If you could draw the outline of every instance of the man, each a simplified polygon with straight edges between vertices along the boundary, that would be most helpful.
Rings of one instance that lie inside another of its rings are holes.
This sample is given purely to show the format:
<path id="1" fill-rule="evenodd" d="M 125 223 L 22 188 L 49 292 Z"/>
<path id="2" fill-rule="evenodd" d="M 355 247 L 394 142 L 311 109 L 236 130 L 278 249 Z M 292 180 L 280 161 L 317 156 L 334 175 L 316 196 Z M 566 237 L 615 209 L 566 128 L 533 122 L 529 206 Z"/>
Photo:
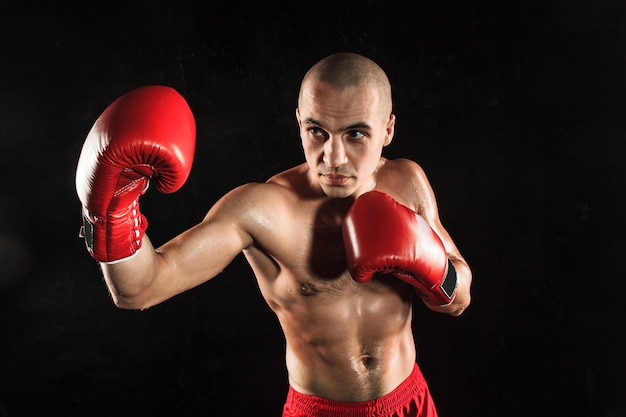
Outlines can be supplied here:
<path id="1" fill-rule="evenodd" d="M 308 71 L 302 82 L 296 112 L 306 162 L 274 176 L 264 183 L 244 184 L 222 197 L 210 210 L 202 222 L 156 249 L 144 233 L 147 224 L 137 202 L 152 177 L 161 191 L 170 192 L 183 185 L 190 169 L 195 137 L 193 116 L 181 97 L 166 87 L 152 86 L 132 91 L 113 103 L 98 120 L 86 140 L 77 169 L 77 190 L 83 204 L 85 232 L 90 253 L 100 262 L 105 279 L 117 307 L 143 310 L 215 277 L 242 251 L 251 265 L 266 303 L 277 315 L 286 338 L 286 361 L 290 386 L 283 416 L 437 415 L 431 397 L 417 364 L 411 324 L 413 293 L 417 293 L 432 310 L 457 316 L 470 304 L 471 271 L 439 219 L 434 194 L 421 167 L 407 159 L 387 160 L 381 152 L 392 141 L 395 123 L 390 84 L 383 70 L 375 62 L 354 53 L 338 53 L 321 60 Z"/>

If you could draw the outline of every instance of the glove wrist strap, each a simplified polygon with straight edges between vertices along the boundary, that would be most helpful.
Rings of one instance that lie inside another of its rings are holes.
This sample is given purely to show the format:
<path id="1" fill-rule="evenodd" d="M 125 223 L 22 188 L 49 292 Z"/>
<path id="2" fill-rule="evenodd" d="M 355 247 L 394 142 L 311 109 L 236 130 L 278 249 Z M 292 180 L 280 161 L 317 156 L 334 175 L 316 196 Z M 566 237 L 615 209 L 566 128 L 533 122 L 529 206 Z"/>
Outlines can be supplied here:
<path id="1" fill-rule="evenodd" d="M 115 215 L 111 215 L 107 218 L 94 216 L 83 206 L 83 224 L 81 228 L 80 236 L 84 238 L 87 249 L 93 258 L 100 262 L 107 263 L 113 263 L 127 259 L 134 255 L 141 247 L 143 238 L 147 225 L 147 220 L 139 211 L 137 199 L 135 199 L 124 213 L 119 213 Z"/>
<path id="2" fill-rule="evenodd" d="M 441 291 L 451 302 L 455 295 L 456 289 L 458 282 L 458 278 L 456 270 L 452 261 L 448 258 L 448 264 L 444 278 L 440 286 Z"/>

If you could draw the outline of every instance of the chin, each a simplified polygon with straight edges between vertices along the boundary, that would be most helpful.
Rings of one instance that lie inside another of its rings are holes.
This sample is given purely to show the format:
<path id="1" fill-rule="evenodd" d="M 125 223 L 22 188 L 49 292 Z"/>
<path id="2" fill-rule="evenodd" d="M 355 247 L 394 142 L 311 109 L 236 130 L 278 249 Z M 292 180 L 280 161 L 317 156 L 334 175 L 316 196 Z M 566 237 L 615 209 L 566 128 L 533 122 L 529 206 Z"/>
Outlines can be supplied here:
<path id="1" fill-rule="evenodd" d="M 322 190 L 327 197 L 334 198 L 346 198 L 352 195 L 355 190 L 351 188 L 342 187 L 322 186 Z"/>

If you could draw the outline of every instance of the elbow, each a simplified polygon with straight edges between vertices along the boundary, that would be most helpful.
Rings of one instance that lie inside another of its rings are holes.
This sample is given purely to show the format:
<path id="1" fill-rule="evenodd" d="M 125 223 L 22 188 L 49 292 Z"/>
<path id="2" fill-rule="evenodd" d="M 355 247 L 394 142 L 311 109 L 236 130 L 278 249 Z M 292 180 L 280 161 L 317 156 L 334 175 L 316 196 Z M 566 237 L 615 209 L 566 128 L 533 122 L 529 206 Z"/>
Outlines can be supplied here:
<path id="1" fill-rule="evenodd" d="M 119 299 L 114 299 L 114 303 L 117 308 L 124 310 L 144 310 L 145 308 L 141 306 L 141 304 L 130 301 L 126 299 L 122 299 L 118 298 Z"/>
<path id="2" fill-rule="evenodd" d="M 144 310 L 152 306 L 139 296 L 132 296 L 120 293 L 116 291 L 110 291 L 111 296 L 114 304 L 117 308 L 125 310 Z"/>
<path id="3" fill-rule="evenodd" d="M 469 306 L 471 302 L 471 297 L 468 295 L 464 297 L 457 297 L 454 302 L 450 304 L 449 309 L 447 312 L 450 316 L 457 317 L 461 315 Z"/>
<path id="4" fill-rule="evenodd" d="M 147 286 L 137 286 L 121 285 L 113 279 L 109 279 L 105 274 L 105 281 L 107 285 L 108 291 L 111 298 L 116 307 L 126 310 L 143 310 L 149 308 L 154 304 L 150 296 L 151 292 Z"/>

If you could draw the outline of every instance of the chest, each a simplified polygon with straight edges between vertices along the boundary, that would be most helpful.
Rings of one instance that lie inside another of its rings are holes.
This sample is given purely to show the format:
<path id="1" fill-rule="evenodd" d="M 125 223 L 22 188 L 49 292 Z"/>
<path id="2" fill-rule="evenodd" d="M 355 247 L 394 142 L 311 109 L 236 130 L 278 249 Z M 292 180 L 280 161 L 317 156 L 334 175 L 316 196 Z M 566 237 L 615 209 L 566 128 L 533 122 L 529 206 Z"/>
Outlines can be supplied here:
<path id="1" fill-rule="evenodd" d="M 322 205 L 313 211 L 306 228 L 301 229 L 306 244 L 301 246 L 302 251 L 300 255 L 303 261 L 301 266 L 306 268 L 308 272 L 318 280 L 330 283 L 339 279 L 345 275 L 347 268 L 344 245 L 342 235 L 342 222 L 347 208 L 344 200 L 331 200 L 326 204 Z"/>
<path id="2" fill-rule="evenodd" d="M 341 225 L 345 214 L 351 203 L 349 200 L 335 199 L 319 203 L 311 202 L 295 205 L 286 212 L 277 217 L 277 223 L 272 229 L 271 236 L 246 254 L 254 270 L 260 285 L 279 293 L 287 287 L 292 294 L 308 297 L 325 293 L 335 293 L 340 292 L 353 282 L 347 270 Z"/>

